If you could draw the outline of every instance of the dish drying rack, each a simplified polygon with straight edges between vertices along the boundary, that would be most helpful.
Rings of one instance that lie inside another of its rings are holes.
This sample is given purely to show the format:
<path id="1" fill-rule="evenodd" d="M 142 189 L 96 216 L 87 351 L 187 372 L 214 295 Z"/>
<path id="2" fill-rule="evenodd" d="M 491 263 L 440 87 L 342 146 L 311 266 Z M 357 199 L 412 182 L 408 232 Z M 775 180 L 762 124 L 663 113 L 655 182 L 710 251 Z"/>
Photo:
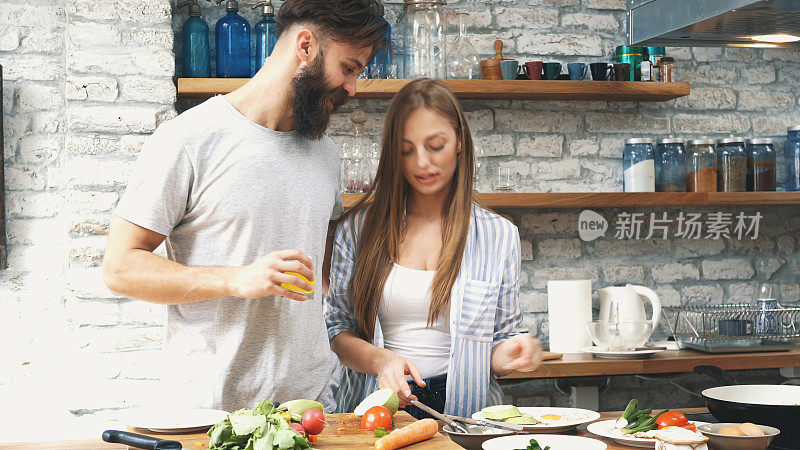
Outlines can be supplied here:
<path id="1" fill-rule="evenodd" d="M 800 307 L 781 307 L 761 310 L 749 304 L 731 304 L 718 306 L 699 306 L 663 307 L 663 313 L 672 334 L 681 349 L 690 349 L 710 353 L 729 353 L 775 351 L 787 351 L 800 342 Z"/>

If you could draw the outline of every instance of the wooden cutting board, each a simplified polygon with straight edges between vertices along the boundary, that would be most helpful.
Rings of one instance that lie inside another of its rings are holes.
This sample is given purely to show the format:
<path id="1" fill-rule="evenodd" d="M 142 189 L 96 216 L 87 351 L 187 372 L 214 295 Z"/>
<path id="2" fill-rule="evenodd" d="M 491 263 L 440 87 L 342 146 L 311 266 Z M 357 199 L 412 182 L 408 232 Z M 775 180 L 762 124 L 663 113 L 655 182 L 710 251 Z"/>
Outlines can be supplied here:
<path id="1" fill-rule="evenodd" d="M 360 417 L 353 414 L 326 414 L 326 425 L 324 431 L 318 436 L 318 440 L 312 443 L 313 448 L 323 450 L 353 450 L 374 448 L 374 443 L 377 439 L 370 433 L 365 432 L 360 429 Z M 137 428 L 129 428 L 129 431 L 174 440 L 181 441 L 183 448 L 203 450 L 208 448 L 209 436 L 201 433 L 191 434 L 160 434 Z M 448 437 L 440 432 L 431 439 L 403 448 L 413 450 L 439 449 L 448 450 L 462 449 Z M 394 416 L 395 427 L 401 427 L 409 424 L 417 420 L 404 411 L 399 411 Z"/>
<path id="2" fill-rule="evenodd" d="M 323 450 L 330 449 L 350 450 L 374 448 L 374 443 L 377 439 L 372 434 L 361 431 L 360 426 L 360 417 L 350 414 L 326 414 L 327 423 L 324 431 L 316 442 L 312 444 L 314 448 Z M 456 450 L 462 448 L 441 432 L 430 439 L 404 448 L 412 450 L 419 449 L 451 449 Z M 417 420 L 404 411 L 399 411 L 394 416 L 394 423 L 396 428 L 404 426 Z"/>
<path id="3" fill-rule="evenodd" d="M 564 354 L 545 351 L 543 353 L 543 361 L 554 360 L 560 359 L 564 356 L 562 355 Z"/>

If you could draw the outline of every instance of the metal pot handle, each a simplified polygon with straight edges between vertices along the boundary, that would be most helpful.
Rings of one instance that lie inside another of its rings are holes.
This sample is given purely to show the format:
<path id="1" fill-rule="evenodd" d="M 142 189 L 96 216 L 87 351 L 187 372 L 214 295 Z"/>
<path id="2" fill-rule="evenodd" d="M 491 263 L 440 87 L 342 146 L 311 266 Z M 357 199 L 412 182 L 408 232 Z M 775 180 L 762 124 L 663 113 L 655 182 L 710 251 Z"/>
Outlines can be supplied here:
<path id="1" fill-rule="evenodd" d="M 731 374 L 717 366 L 711 365 L 698 365 L 693 368 L 693 372 L 696 374 L 703 374 L 712 378 L 721 385 L 738 385 L 739 383 L 737 379 Z"/>

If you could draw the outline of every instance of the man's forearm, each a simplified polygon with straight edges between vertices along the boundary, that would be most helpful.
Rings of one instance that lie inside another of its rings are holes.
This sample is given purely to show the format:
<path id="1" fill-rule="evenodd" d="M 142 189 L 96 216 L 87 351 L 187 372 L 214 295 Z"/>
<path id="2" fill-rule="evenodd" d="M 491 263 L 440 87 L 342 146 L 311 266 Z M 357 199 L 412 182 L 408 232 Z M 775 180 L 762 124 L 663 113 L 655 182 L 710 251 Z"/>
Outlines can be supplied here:
<path id="1" fill-rule="evenodd" d="M 227 267 L 189 267 L 164 258 L 142 249 L 132 249 L 115 258 L 113 263 L 104 262 L 104 278 L 107 285 L 115 294 L 162 304 L 179 304 L 210 300 L 232 295 L 229 281 L 235 268 Z"/>

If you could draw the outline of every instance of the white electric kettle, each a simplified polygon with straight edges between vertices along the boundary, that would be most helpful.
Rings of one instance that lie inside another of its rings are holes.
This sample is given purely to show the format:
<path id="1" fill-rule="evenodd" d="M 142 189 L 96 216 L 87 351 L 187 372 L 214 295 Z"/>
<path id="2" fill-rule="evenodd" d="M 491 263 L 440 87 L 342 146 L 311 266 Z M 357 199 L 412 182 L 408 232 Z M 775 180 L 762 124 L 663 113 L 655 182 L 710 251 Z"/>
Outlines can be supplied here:
<path id="1" fill-rule="evenodd" d="M 632 322 L 652 320 L 652 329 L 656 329 L 661 313 L 661 303 L 657 294 L 651 289 L 644 286 L 628 284 L 624 286 L 612 286 L 598 290 L 600 305 L 599 321 L 613 323 Z M 653 312 L 651 318 L 647 319 L 642 297 L 646 298 L 651 304 Z"/>

